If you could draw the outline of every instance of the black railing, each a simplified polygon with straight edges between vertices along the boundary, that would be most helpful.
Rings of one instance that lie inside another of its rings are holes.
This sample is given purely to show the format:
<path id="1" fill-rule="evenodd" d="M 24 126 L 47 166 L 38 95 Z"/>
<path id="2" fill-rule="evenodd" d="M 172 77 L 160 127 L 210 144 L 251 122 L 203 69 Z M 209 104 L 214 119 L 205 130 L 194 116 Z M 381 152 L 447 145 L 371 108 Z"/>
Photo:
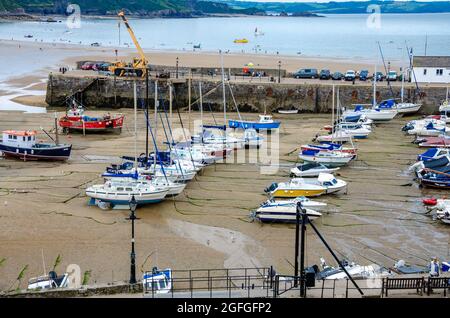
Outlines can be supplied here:
<path id="1" fill-rule="evenodd" d="M 157 284 L 160 279 L 147 279 L 147 284 L 144 284 L 144 295 L 148 297 L 168 297 L 172 298 L 177 297 L 211 297 L 271 297 L 273 282 L 273 277 L 270 276 L 271 268 L 232 268 L 230 269 L 206 269 L 184 270 L 173 270 L 170 279 L 170 288 L 161 289 Z M 151 272 L 147 272 L 146 275 L 151 275 Z"/>

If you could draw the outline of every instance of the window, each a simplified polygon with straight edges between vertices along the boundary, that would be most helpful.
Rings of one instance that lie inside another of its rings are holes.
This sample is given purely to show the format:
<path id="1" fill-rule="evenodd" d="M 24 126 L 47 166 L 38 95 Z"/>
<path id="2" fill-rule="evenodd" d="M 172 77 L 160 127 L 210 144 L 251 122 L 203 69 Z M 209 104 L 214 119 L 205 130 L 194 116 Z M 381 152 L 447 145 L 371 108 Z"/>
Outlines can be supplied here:
<path id="1" fill-rule="evenodd" d="M 23 141 L 26 141 L 26 137 L 24 135 L 23 137 Z"/>
<path id="2" fill-rule="evenodd" d="M 436 75 L 438 76 L 442 76 L 443 74 L 443 69 L 436 69 Z"/>
<path id="3" fill-rule="evenodd" d="M 28 141 L 31 141 L 32 137 L 31 139 L 31 136 L 28 136 Z"/>
<path id="4" fill-rule="evenodd" d="M 423 75 L 427 75 L 427 69 L 424 69 L 423 71 Z"/>

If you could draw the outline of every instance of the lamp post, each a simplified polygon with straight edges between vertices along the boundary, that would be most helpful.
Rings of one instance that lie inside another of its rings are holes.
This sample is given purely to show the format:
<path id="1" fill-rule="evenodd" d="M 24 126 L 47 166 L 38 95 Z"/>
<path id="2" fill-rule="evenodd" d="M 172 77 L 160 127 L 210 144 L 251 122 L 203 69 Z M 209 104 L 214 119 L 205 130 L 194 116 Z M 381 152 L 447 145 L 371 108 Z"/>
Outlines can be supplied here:
<path id="1" fill-rule="evenodd" d="M 137 218 L 135 214 L 135 212 L 137 207 L 137 203 L 135 199 L 135 196 L 133 195 L 129 203 L 130 213 L 130 215 L 128 219 L 132 221 L 132 227 L 131 248 L 131 253 L 130 255 L 131 259 L 130 274 L 130 278 L 129 283 L 132 284 L 136 284 L 136 260 L 135 249 L 134 242 L 135 244 L 134 233 L 135 233 L 134 228 L 134 221 L 139 218 Z"/>
<path id="2" fill-rule="evenodd" d="M 180 58 L 176 57 L 176 77 L 178 80 L 178 71 L 179 59 Z"/>
<path id="3" fill-rule="evenodd" d="M 282 82 L 281 81 L 281 61 L 278 61 L 278 83 Z"/>

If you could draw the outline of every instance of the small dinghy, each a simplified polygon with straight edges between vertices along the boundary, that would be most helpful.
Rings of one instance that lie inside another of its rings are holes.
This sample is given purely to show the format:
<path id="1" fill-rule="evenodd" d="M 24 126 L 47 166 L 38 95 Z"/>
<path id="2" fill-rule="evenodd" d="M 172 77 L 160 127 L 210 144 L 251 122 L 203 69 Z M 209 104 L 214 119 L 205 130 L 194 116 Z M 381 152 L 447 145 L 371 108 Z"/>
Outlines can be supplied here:
<path id="1" fill-rule="evenodd" d="M 288 110 L 280 109 L 279 108 L 278 113 L 283 114 L 296 114 L 300 111 L 297 109 L 292 109 Z"/>
<path id="2" fill-rule="evenodd" d="M 317 178 L 292 178 L 289 182 L 277 183 L 273 183 L 264 191 L 272 197 L 289 198 L 293 198 L 301 196 L 311 197 L 334 193 L 342 190 L 346 188 L 347 184 L 345 181 L 335 178 L 332 174 L 320 173 Z"/>
<path id="3" fill-rule="evenodd" d="M 155 266 L 151 272 L 145 272 L 142 279 L 143 289 L 144 294 L 164 294 L 169 293 L 172 289 L 172 283 L 173 279 L 172 274 L 172 270 L 168 268 L 163 270 L 158 270 Z"/>
<path id="4" fill-rule="evenodd" d="M 333 173 L 340 169 L 341 168 L 329 168 L 323 164 L 315 162 L 309 162 L 311 163 L 306 163 L 299 165 L 295 167 L 290 170 L 291 174 L 291 176 L 302 177 L 316 177 L 321 173 Z"/>
<path id="5" fill-rule="evenodd" d="M 381 278 L 393 275 L 392 274 L 391 271 L 376 264 L 372 264 L 365 266 L 359 265 L 353 262 L 349 262 L 346 260 L 342 260 L 340 265 L 350 274 L 353 279 L 360 279 Z M 325 260 L 321 257 L 321 263 L 322 271 L 316 274 L 317 279 L 322 280 L 328 280 L 347 279 L 348 277 L 344 270 L 340 267 L 335 268 L 326 264 Z"/>
<path id="6" fill-rule="evenodd" d="M 48 275 L 45 275 L 34 278 L 29 279 L 27 290 L 39 290 L 48 289 L 63 288 L 68 287 L 69 279 L 69 274 L 65 273 L 59 277 L 54 271 L 50 271 Z"/>
<path id="7" fill-rule="evenodd" d="M 415 143 L 417 143 L 419 147 L 430 147 L 449 148 L 450 146 L 450 136 L 442 135 L 435 137 L 434 136 L 416 139 Z"/>

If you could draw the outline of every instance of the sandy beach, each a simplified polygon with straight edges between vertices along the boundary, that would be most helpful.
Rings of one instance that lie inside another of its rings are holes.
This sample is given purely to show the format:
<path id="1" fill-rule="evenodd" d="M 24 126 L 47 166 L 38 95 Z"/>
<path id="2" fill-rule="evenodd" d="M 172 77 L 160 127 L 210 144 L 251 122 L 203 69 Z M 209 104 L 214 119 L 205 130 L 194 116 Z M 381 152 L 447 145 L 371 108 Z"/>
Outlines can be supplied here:
<path id="1" fill-rule="evenodd" d="M 56 271 L 63 272 L 68 264 L 79 264 L 83 272 L 91 270 L 91 284 L 127 280 L 129 271 L 130 229 L 127 211 L 106 211 L 90 206 L 84 192 L 87 186 L 102 182 L 100 175 L 108 164 L 119 161 L 118 156 L 134 153 L 132 113 L 131 109 L 120 109 L 127 117 L 122 135 L 94 135 L 82 136 L 74 134 L 61 136 L 61 141 L 73 144 L 73 155 L 66 163 L 30 162 L 0 159 L 0 260 L 5 259 L 0 268 L 0 290 L 9 290 L 24 265 L 30 265 L 19 287 L 26 288 L 26 279 L 43 274 L 42 253 L 45 259 L 45 270 L 49 271 L 58 254 L 63 260 Z M 154 266 L 177 269 L 274 266 L 278 273 L 293 274 L 294 242 L 294 226 L 261 224 L 249 218 L 250 212 L 266 199 L 263 189 L 272 182 L 287 180 L 289 169 L 296 161 L 300 145 L 309 142 L 319 129 L 330 122 L 330 115 L 300 114 L 291 116 L 276 115 L 282 122 L 280 133 L 280 168 L 275 175 L 260 175 L 260 165 L 249 162 L 219 164 L 208 167 L 189 184 L 182 195 L 164 202 L 139 209 L 136 233 L 138 275 Z M 338 176 L 349 183 L 347 194 L 328 196 L 318 199 L 329 204 L 324 216 L 315 223 L 339 256 L 362 264 L 377 263 L 388 268 L 401 258 L 412 264 L 425 265 L 431 256 L 449 259 L 449 228 L 433 220 L 422 207 L 421 198 L 431 194 L 445 195 L 445 192 L 420 189 L 406 170 L 421 150 L 411 143 L 411 137 L 404 137 L 400 130 L 408 118 L 401 118 L 378 126 L 368 140 L 358 141 L 359 157 L 357 161 L 339 171 Z M 13 111 L 0 111 L 0 129 L 52 129 L 55 110 L 61 117 L 63 109 L 50 109 L 44 114 L 45 81 L 50 71 L 56 71 L 62 66 L 73 68 L 76 60 L 115 59 L 111 49 L 8 41 L 1 41 L 0 57 L 9 59 L 11 64 L 0 76 L 0 107 L 39 106 L 28 113 Z M 226 55 L 225 67 L 239 67 L 250 61 L 262 67 L 273 67 L 280 60 L 288 71 L 311 66 L 343 70 L 371 66 L 368 62 L 281 56 Z M 148 52 L 151 63 L 174 65 L 177 55 L 182 66 L 217 66 L 220 59 L 217 53 L 169 52 Z M 311 265 L 318 263 L 321 256 L 332 264 L 330 255 L 312 232 L 308 230 L 306 262 Z M 144 149 L 145 129 L 143 115 L 139 113 L 139 149 Z M 127 60 L 134 54 L 134 50 L 122 50 L 119 55 Z M 160 128 L 157 139 L 161 147 L 164 136 Z M 213 123 L 213 116 L 205 113 L 206 122 Z M 256 114 L 242 114 L 246 118 L 256 119 Z M 173 118 L 174 128 L 180 127 L 179 120 Z M 183 112 L 182 117 L 186 127 L 188 115 Z M 199 114 L 193 114 L 190 120 L 199 119 Z M 48 139 L 41 131 L 38 136 L 44 140 Z M 103 114 L 89 111 L 90 116 Z M 237 118 L 237 114 L 231 113 L 229 118 Z"/>

